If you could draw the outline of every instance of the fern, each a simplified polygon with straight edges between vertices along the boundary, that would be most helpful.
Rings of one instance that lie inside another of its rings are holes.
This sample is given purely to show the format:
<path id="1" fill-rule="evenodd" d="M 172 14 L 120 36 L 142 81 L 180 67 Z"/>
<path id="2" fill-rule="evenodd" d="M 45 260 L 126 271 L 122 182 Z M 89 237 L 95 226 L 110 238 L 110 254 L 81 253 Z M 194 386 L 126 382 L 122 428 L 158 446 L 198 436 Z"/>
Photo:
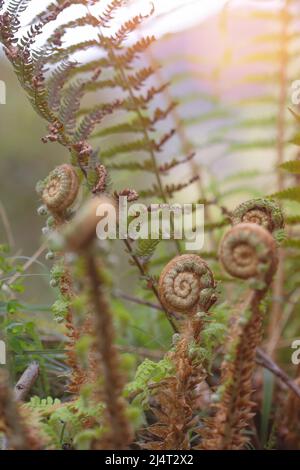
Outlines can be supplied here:
<path id="1" fill-rule="evenodd" d="M 152 384 L 158 383 L 165 378 L 171 375 L 173 370 L 172 362 L 169 359 L 165 358 L 157 363 L 156 363 L 146 358 L 143 363 L 139 366 L 136 372 L 134 380 L 126 386 L 125 391 L 125 395 L 129 396 L 132 395 L 138 397 L 139 401 L 145 403 L 148 397 L 150 392 L 149 385 Z"/>
<path id="2" fill-rule="evenodd" d="M 292 160 L 294 161 L 289 161 L 284 163 L 279 167 L 293 174 L 300 174 L 300 161 L 296 160 Z"/>
<path id="3" fill-rule="evenodd" d="M 147 82 L 154 72 L 152 67 L 143 66 L 138 71 L 131 73 L 131 65 L 154 41 L 154 37 L 145 37 L 128 46 L 127 41 L 128 36 L 139 27 L 141 23 L 153 13 L 153 8 L 145 15 L 137 15 L 123 23 L 115 34 L 110 33 L 111 22 L 119 9 L 126 7 L 126 1 L 112 0 L 97 18 L 93 13 L 93 1 L 78 0 L 74 3 L 86 6 L 86 14 L 61 25 L 58 20 L 61 13 L 70 7 L 68 2 L 53 3 L 33 19 L 26 34 L 17 39 L 20 26 L 11 32 L 8 38 L 5 34 L 7 26 L 3 24 L 4 37 L 1 37 L 6 54 L 14 66 L 17 75 L 35 109 L 49 122 L 49 133 L 43 140 L 47 142 L 57 141 L 71 150 L 73 164 L 77 164 L 84 172 L 89 165 L 88 160 L 94 152 L 87 141 L 92 135 L 95 128 L 101 126 L 101 130 L 95 133 L 94 138 L 100 139 L 111 132 L 102 125 L 107 115 L 116 115 L 124 109 L 135 113 L 133 124 L 136 133 L 142 135 L 140 139 L 108 148 L 103 148 L 100 157 L 104 159 L 124 154 L 141 151 L 150 157 L 152 164 L 151 168 L 147 168 L 155 177 L 161 198 L 168 200 L 157 166 L 156 153 L 173 134 L 167 133 L 157 142 L 152 138 L 157 120 L 167 117 L 168 112 L 157 108 L 152 118 L 146 116 L 149 105 L 165 87 L 148 87 Z M 94 93 L 103 88 L 118 89 L 119 99 L 93 108 L 81 109 L 82 100 L 89 93 Z M 64 38 L 68 31 L 78 27 L 89 27 L 97 38 L 64 47 Z M 83 65 L 76 62 L 76 53 L 86 51 L 94 47 L 100 48 L 103 59 L 88 61 Z M 37 36 L 41 34 L 49 21 L 55 22 L 55 28 L 41 49 L 34 48 Z M 9 7 L 10 23 L 23 10 L 19 7 L 22 2 L 12 2 Z M 115 135 L 119 134 L 131 127 L 126 123 L 120 123 L 112 129 Z M 48 71 L 49 65 L 55 62 L 56 66 Z M 100 70 L 104 69 L 99 80 Z"/>
<path id="4" fill-rule="evenodd" d="M 275 193 L 271 196 L 269 197 L 273 197 L 282 200 L 287 200 L 291 201 L 300 202 L 300 188 L 298 187 L 291 187 L 293 188 L 288 188 L 285 190 Z"/>
<path id="5" fill-rule="evenodd" d="M 49 448 L 62 449 L 67 444 L 71 446 L 82 438 L 83 431 L 88 431 L 94 436 L 98 435 L 96 429 L 93 429 L 93 425 L 96 425 L 102 413 L 103 408 L 102 404 L 87 406 L 86 401 L 82 395 L 77 401 L 62 403 L 57 399 L 50 397 L 44 399 L 34 396 L 27 405 L 23 405 L 25 409 L 29 409 L 35 417 L 35 424 L 40 428 L 42 433 L 49 437 Z"/>

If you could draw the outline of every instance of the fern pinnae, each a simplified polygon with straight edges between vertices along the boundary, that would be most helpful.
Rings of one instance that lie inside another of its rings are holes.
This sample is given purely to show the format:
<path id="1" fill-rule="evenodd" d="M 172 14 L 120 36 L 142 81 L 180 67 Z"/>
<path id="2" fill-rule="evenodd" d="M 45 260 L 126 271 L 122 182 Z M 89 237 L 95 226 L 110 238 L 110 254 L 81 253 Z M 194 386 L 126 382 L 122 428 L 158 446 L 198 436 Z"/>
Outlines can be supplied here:
<path id="1" fill-rule="evenodd" d="M 47 99 L 50 107 L 53 112 L 58 112 L 60 105 L 62 97 L 61 95 L 63 86 L 67 80 L 72 69 L 75 67 L 76 63 L 69 61 L 62 61 L 58 66 L 52 73 L 51 77 L 48 81 L 47 87 L 48 95 Z"/>
<path id="2" fill-rule="evenodd" d="M 133 105 L 133 109 L 137 114 L 142 126 L 144 138 L 147 144 L 151 158 L 152 159 L 158 186 L 160 190 L 161 197 L 163 198 L 164 202 L 168 202 L 164 194 L 162 182 L 159 173 L 157 169 L 157 164 L 155 155 L 153 150 L 151 146 L 151 140 L 149 136 L 147 128 L 145 127 L 139 104 L 133 92 L 131 84 L 121 62 L 118 61 L 118 57 L 112 44 L 114 44 L 115 47 L 126 39 L 127 34 L 131 31 L 137 28 L 137 27 L 145 17 L 141 15 L 138 15 L 124 24 L 115 35 L 113 42 L 109 41 L 105 41 L 107 48 L 113 59 L 115 61 L 124 85 L 128 92 L 131 101 Z M 99 25 L 100 37 L 103 38 L 100 26 Z M 153 12 L 152 10 L 146 17 L 150 17 Z"/>
<path id="3" fill-rule="evenodd" d="M 29 5 L 30 0 L 10 0 L 6 8 L 9 13 L 15 15 L 19 14 L 25 11 L 26 9 Z"/>

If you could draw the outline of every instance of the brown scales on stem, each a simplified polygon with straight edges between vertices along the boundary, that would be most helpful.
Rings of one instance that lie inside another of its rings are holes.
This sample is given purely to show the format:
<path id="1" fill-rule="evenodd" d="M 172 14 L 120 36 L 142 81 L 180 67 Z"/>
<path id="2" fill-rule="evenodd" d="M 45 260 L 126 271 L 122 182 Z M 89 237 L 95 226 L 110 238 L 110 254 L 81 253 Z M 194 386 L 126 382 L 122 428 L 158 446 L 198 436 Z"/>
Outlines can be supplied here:
<path id="1" fill-rule="evenodd" d="M 252 314 L 250 319 L 245 327 L 240 321 L 239 317 L 234 319 L 231 328 L 228 343 L 227 357 L 222 364 L 221 369 L 222 373 L 221 378 L 221 382 L 224 388 L 220 403 L 215 406 L 215 416 L 206 423 L 208 426 L 205 431 L 199 432 L 203 439 L 199 447 L 200 449 L 215 450 L 235 450 L 243 448 L 249 439 L 243 432 L 248 428 L 254 413 L 253 411 L 255 404 L 251 399 L 253 391 L 252 380 L 255 365 L 256 347 L 261 342 L 262 330 L 262 318 L 261 313 L 258 307 L 258 300 L 253 293 L 250 303 L 250 307 Z M 230 355 L 234 355 L 235 359 L 233 361 Z"/>
<path id="2" fill-rule="evenodd" d="M 202 440 L 198 447 L 200 449 L 237 450 L 242 449 L 249 440 L 245 432 L 249 427 L 253 415 L 254 404 L 251 399 L 253 391 L 252 378 L 256 363 L 256 348 L 260 344 L 262 336 L 262 314 L 260 308 L 260 303 L 267 291 L 277 266 L 277 253 L 275 241 L 269 232 L 261 226 L 250 223 L 243 223 L 235 226 L 225 235 L 221 244 L 219 255 L 224 267 L 231 275 L 244 279 L 250 279 L 252 283 L 252 290 L 238 312 L 232 320 L 229 332 L 227 352 L 221 368 L 221 385 L 216 395 L 218 402 L 213 406 L 214 416 L 207 421 L 207 426 L 205 430 L 198 430 Z"/>
<path id="3" fill-rule="evenodd" d="M 76 395 L 79 394 L 81 386 L 87 381 L 87 372 L 80 366 L 76 351 L 76 345 L 82 334 L 79 328 L 75 324 L 73 310 L 70 305 L 67 310 L 65 325 L 67 330 L 66 335 L 68 337 L 69 341 L 66 347 L 67 359 L 71 372 L 68 387 L 69 392 Z M 65 267 L 64 272 L 60 279 L 59 286 L 60 291 L 64 298 L 68 300 L 71 303 L 74 298 L 74 294 L 72 286 L 72 280 L 70 271 L 65 262 Z"/>
<path id="4" fill-rule="evenodd" d="M 90 295 L 95 311 L 95 331 L 96 347 L 101 356 L 103 377 L 101 379 L 100 389 L 106 405 L 105 413 L 110 430 L 108 435 L 104 436 L 104 442 L 95 443 L 95 448 L 103 448 L 103 443 L 105 449 L 126 449 L 132 440 L 132 432 L 129 425 L 124 402 L 121 396 L 123 387 L 123 379 L 119 371 L 119 359 L 117 350 L 114 344 L 114 330 L 112 322 L 112 315 L 103 291 L 103 282 L 96 266 L 93 253 L 86 257 L 87 273 L 90 283 Z"/>
<path id="5" fill-rule="evenodd" d="M 279 436 L 281 437 L 284 449 L 300 450 L 300 413 L 299 408 L 300 402 L 300 398 L 295 395 L 291 390 L 283 404 L 280 416 L 281 418 L 279 430 Z M 299 377 L 295 380 L 295 384 L 300 387 L 300 379 Z"/>
<path id="6" fill-rule="evenodd" d="M 115 200 L 104 197 L 91 199 L 81 210 L 73 221 L 64 232 L 65 239 L 69 250 L 74 251 L 81 255 L 84 261 L 88 283 L 90 303 L 93 307 L 94 317 L 93 323 L 94 329 L 94 349 L 101 362 L 101 378 L 97 377 L 96 385 L 99 401 L 105 402 L 104 419 L 104 425 L 108 430 L 103 437 L 94 442 L 94 449 L 110 449 L 117 450 L 127 449 L 133 438 L 131 427 L 126 412 L 126 405 L 122 396 L 123 384 L 123 378 L 120 372 L 120 364 L 118 351 L 114 343 L 115 338 L 112 314 L 105 293 L 105 284 L 103 280 L 102 265 L 98 259 L 96 260 L 92 247 L 96 231 L 96 227 L 99 221 L 96 215 L 96 209 L 101 203 L 115 207 Z M 78 232 L 78 228 L 84 225 L 85 231 Z"/>
<path id="7" fill-rule="evenodd" d="M 196 353 L 191 352 L 191 345 L 199 343 L 200 336 L 203 326 L 202 316 L 199 312 L 207 312 L 216 300 L 214 278 L 206 263 L 197 255 L 183 255 L 175 258 L 166 266 L 161 274 L 159 284 L 159 293 L 161 301 L 166 309 L 179 312 L 185 315 L 181 329 L 181 333 L 175 345 L 175 350 L 168 355 L 174 366 L 174 375 L 163 380 L 156 388 L 154 395 L 155 406 L 151 407 L 158 422 L 146 430 L 145 437 L 147 441 L 142 447 L 153 450 L 165 450 L 170 449 L 183 450 L 190 449 L 189 433 L 197 421 L 195 417 L 201 406 L 201 390 L 205 384 L 206 372 Z"/>
<path id="8" fill-rule="evenodd" d="M 168 355 L 174 366 L 175 370 L 174 375 L 163 380 L 159 384 L 154 390 L 153 397 L 154 404 L 151 408 L 155 416 L 157 423 L 148 427 L 143 437 L 147 440 L 141 447 L 152 450 L 166 450 L 170 449 L 183 450 L 187 450 L 191 448 L 189 435 L 191 430 L 197 422 L 196 415 L 200 410 L 203 403 L 203 390 L 205 387 L 206 372 L 196 355 L 190 352 L 191 345 L 196 340 L 194 328 L 191 321 L 189 321 L 184 332 L 177 341 L 174 352 Z"/>
<path id="9" fill-rule="evenodd" d="M 41 191 L 41 197 L 44 203 L 54 218 L 54 225 L 55 229 L 60 230 L 68 220 L 67 210 L 72 206 L 77 197 L 79 189 L 79 182 L 77 174 L 72 165 L 65 164 L 55 168 L 42 184 Z M 87 374 L 79 364 L 76 352 L 76 344 L 82 334 L 80 330 L 75 324 L 73 310 L 71 304 L 75 296 L 73 288 L 72 278 L 63 253 L 59 254 L 63 260 L 64 266 L 64 270 L 59 280 L 59 289 L 62 296 L 68 303 L 65 326 L 67 330 L 66 335 L 69 340 L 67 347 L 67 359 L 71 372 L 70 378 L 68 386 L 68 391 L 73 394 L 78 394 L 83 383 L 87 382 Z"/>

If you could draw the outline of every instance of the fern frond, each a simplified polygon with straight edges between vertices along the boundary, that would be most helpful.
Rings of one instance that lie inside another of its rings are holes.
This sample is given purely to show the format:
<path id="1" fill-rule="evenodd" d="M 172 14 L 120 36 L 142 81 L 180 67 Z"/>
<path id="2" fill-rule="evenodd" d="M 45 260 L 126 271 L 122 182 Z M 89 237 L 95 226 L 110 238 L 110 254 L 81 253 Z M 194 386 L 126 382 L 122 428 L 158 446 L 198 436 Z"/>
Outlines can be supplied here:
<path id="1" fill-rule="evenodd" d="M 10 0 L 8 5 L 7 6 L 7 12 L 11 14 L 16 16 L 24 12 L 27 8 L 28 7 L 31 0 Z"/>
<path id="2" fill-rule="evenodd" d="M 47 87 L 48 95 L 48 100 L 49 106 L 53 112 L 57 112 L 59 109 L 62 96 L 62 89 L 69 76 L 71 71 L 75 66 L 74 62 L 63 61 L 59 65 L 52 73 L 50 80 L 48 80 L 48 89 Z"/>
<path id="3" fill-rule="evenodd" d="M 154 11 L 154 6 L 155 5 L 151 4 L 151 9 L 148 14 L 143 15 L 141 14 L 135 16 L 131 19 L 125 22 L 114 35 L 109 38 L 109 40 L 112 40 L 115 46 L 116 47 L 120 46 L 128 36 L 131 33 L 136 30 L 141 23 L 146 19 L 150 18 L 153 15 Z"/>
<path id="4" fill-rule="evenodd" d="M 192 177 L 187 181 L 182 183 L 174 184 L 172 184 L 166 185 L 166 191 L 171 198 L 174 194 L 175 193 L 184 189 L 188 187 L 192 184 L 199 180 L 199 175 L 196 175 Z"/>
<path id="5" fill-rule="evenodd" d="M 107 169 L 122 171 L 122 170 L 133 171 L 143 171 L 147 172 L 154 173 L 153 161 L 149 160 L 145 160 L 142 162 L 134 161 L 130 161 L 123 163 L 112 163 L 110 162 L 106 164 Z"/>
<path id="6" fill-rule="evenodd" d="M 117 100 L 109 104 L 104 105 L 100 108 L 93 111 L 85 116 L 80 123 L 75 132 L 75 137 L 76 143 L 87 139 L 92 133 L 97 124 L 101 123 L 105 116 L 113 113 L 115 109 L 118 109 L 122 103 L 118 100 Z"/>
<path id="7" fill-rule="evenodd" d="M 287 248 L 289 248 L 300 249 L 300 241 L 297 239 L 287 239 L 283 241 L 283 246 Z"/>
<path id="8" fill-rule="evenodd" d="M 99 17 L 98 25 L 101 27 L 109 27 L 109 25 L 114 18 L 114 14 L 116 13 L 118 9 L 125 5 L 127 2 L 127 0 L 112 0 L 101 15 Z"/>
<path id="9" fill-rule="evenodd" d="M 298 202 L 300 203 L 300 187 L 294 187 L 290 188 L 287 188 L 287 189 L 273 194 L 271 197 L 282 200 L 288 200 Z"/>
<path id="10" fill-rule="evenodd" d="M 105 159 L 114 157 L 120 154 L 134 152 L 148 152 L 150 148 L 154 148 L 155 144 L 151 142 L 149 142 L 144 139 L 142 140 L 138 140 L 127 143 L 123 143 L 122 145 L 111 148 L 102 152 L 102 158 Z"/>
<path id="11" fill-rule="evenodd" d="M 300 214 L 299 216 L 297 215 L 294 216 L 290 215 L 291 216 L 287 216 L 286 215 L 285 220 L 288 225 L 296 225 L 300 223 Z"/>
<path id="12" fill-rule="evenodd" d="M 300 160 L 291 160 L 293 161 L 288 161 L 279 166 L 281 167 L 280 168 L 285 170 L 293 174 L 300 174 Z"/>
<path id="13" fill-rule="evenodd" d="M 153 256 L 157 247 L 160 242 L 160 240 L 154 240 L 148 239 L 142 240 L 144 239 L 139 239 L 137 243 L 137 247 L 135 249 L 135 255 L 141 258 L 144 258 L 148 260 Z"/>

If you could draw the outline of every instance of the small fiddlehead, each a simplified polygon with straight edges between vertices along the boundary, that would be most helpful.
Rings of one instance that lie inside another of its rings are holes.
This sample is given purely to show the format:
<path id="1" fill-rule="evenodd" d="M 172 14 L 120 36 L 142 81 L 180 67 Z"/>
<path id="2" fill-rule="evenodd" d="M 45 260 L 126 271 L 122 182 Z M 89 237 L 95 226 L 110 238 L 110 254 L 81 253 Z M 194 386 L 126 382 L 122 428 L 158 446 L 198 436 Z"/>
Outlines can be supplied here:
<path id="1" fill-rule="evenodd" d="M 49 210 L 54 213 L 62 213 L 73 204 L 77 196 L 79 188 L 79 183 L 77 174 L 72 165 L 64 164 L 53 170 L 42 184 L 40 189 L 42 200 Z"/>
<path id="2" fill-rule="evenodd" d="M 167 264 L 160 276 L 158 289 L 161 302 L 166 309 L 172 312 L 187 313 L 192 315 L 198 311 L 207 311 L 216 300 L 215 289 L 215 283 L 213 275 L 206 263 L 198 255 L 192 254 L 187 254 L 176 257 Z"/>
<path id="3" fill-rule="evenodd" d="M 269 199 L 259 198 L 249 200 L 239 205 L 234 211 L 232 215 L 232 221 L 234 226 L 241 223 L 255 223 L 263 227 L 269 231 L 273 232 L 284 227 L 284 219 L 282 211 L 278 204 L 274 201 Z"/>
<path id="4" fill-rule="evenodd" d="M 105 166 L 100 164 L 97 164 L 95 169 L 97 177 L 97 180 L 92 190 L 92 193 L 95 194 L 102 193 L 106 191 L 108 179 L 108 174 L 107 170 Z"/>
<path id="5" fill-rule="evenodd" d="M 225 270 L 234 277 L 242 279 L 248 279 L 262 282 L 262 286 L 265 287 L 265 283 L 269 282 L 277 268 L 277 255 L 276 242 L 270 233 L 261 226 L 251 223 L 244 223 L 236 225 L 229 231 L 225 235 L 221 243 L 219 251 L 219 258 Z"/>

